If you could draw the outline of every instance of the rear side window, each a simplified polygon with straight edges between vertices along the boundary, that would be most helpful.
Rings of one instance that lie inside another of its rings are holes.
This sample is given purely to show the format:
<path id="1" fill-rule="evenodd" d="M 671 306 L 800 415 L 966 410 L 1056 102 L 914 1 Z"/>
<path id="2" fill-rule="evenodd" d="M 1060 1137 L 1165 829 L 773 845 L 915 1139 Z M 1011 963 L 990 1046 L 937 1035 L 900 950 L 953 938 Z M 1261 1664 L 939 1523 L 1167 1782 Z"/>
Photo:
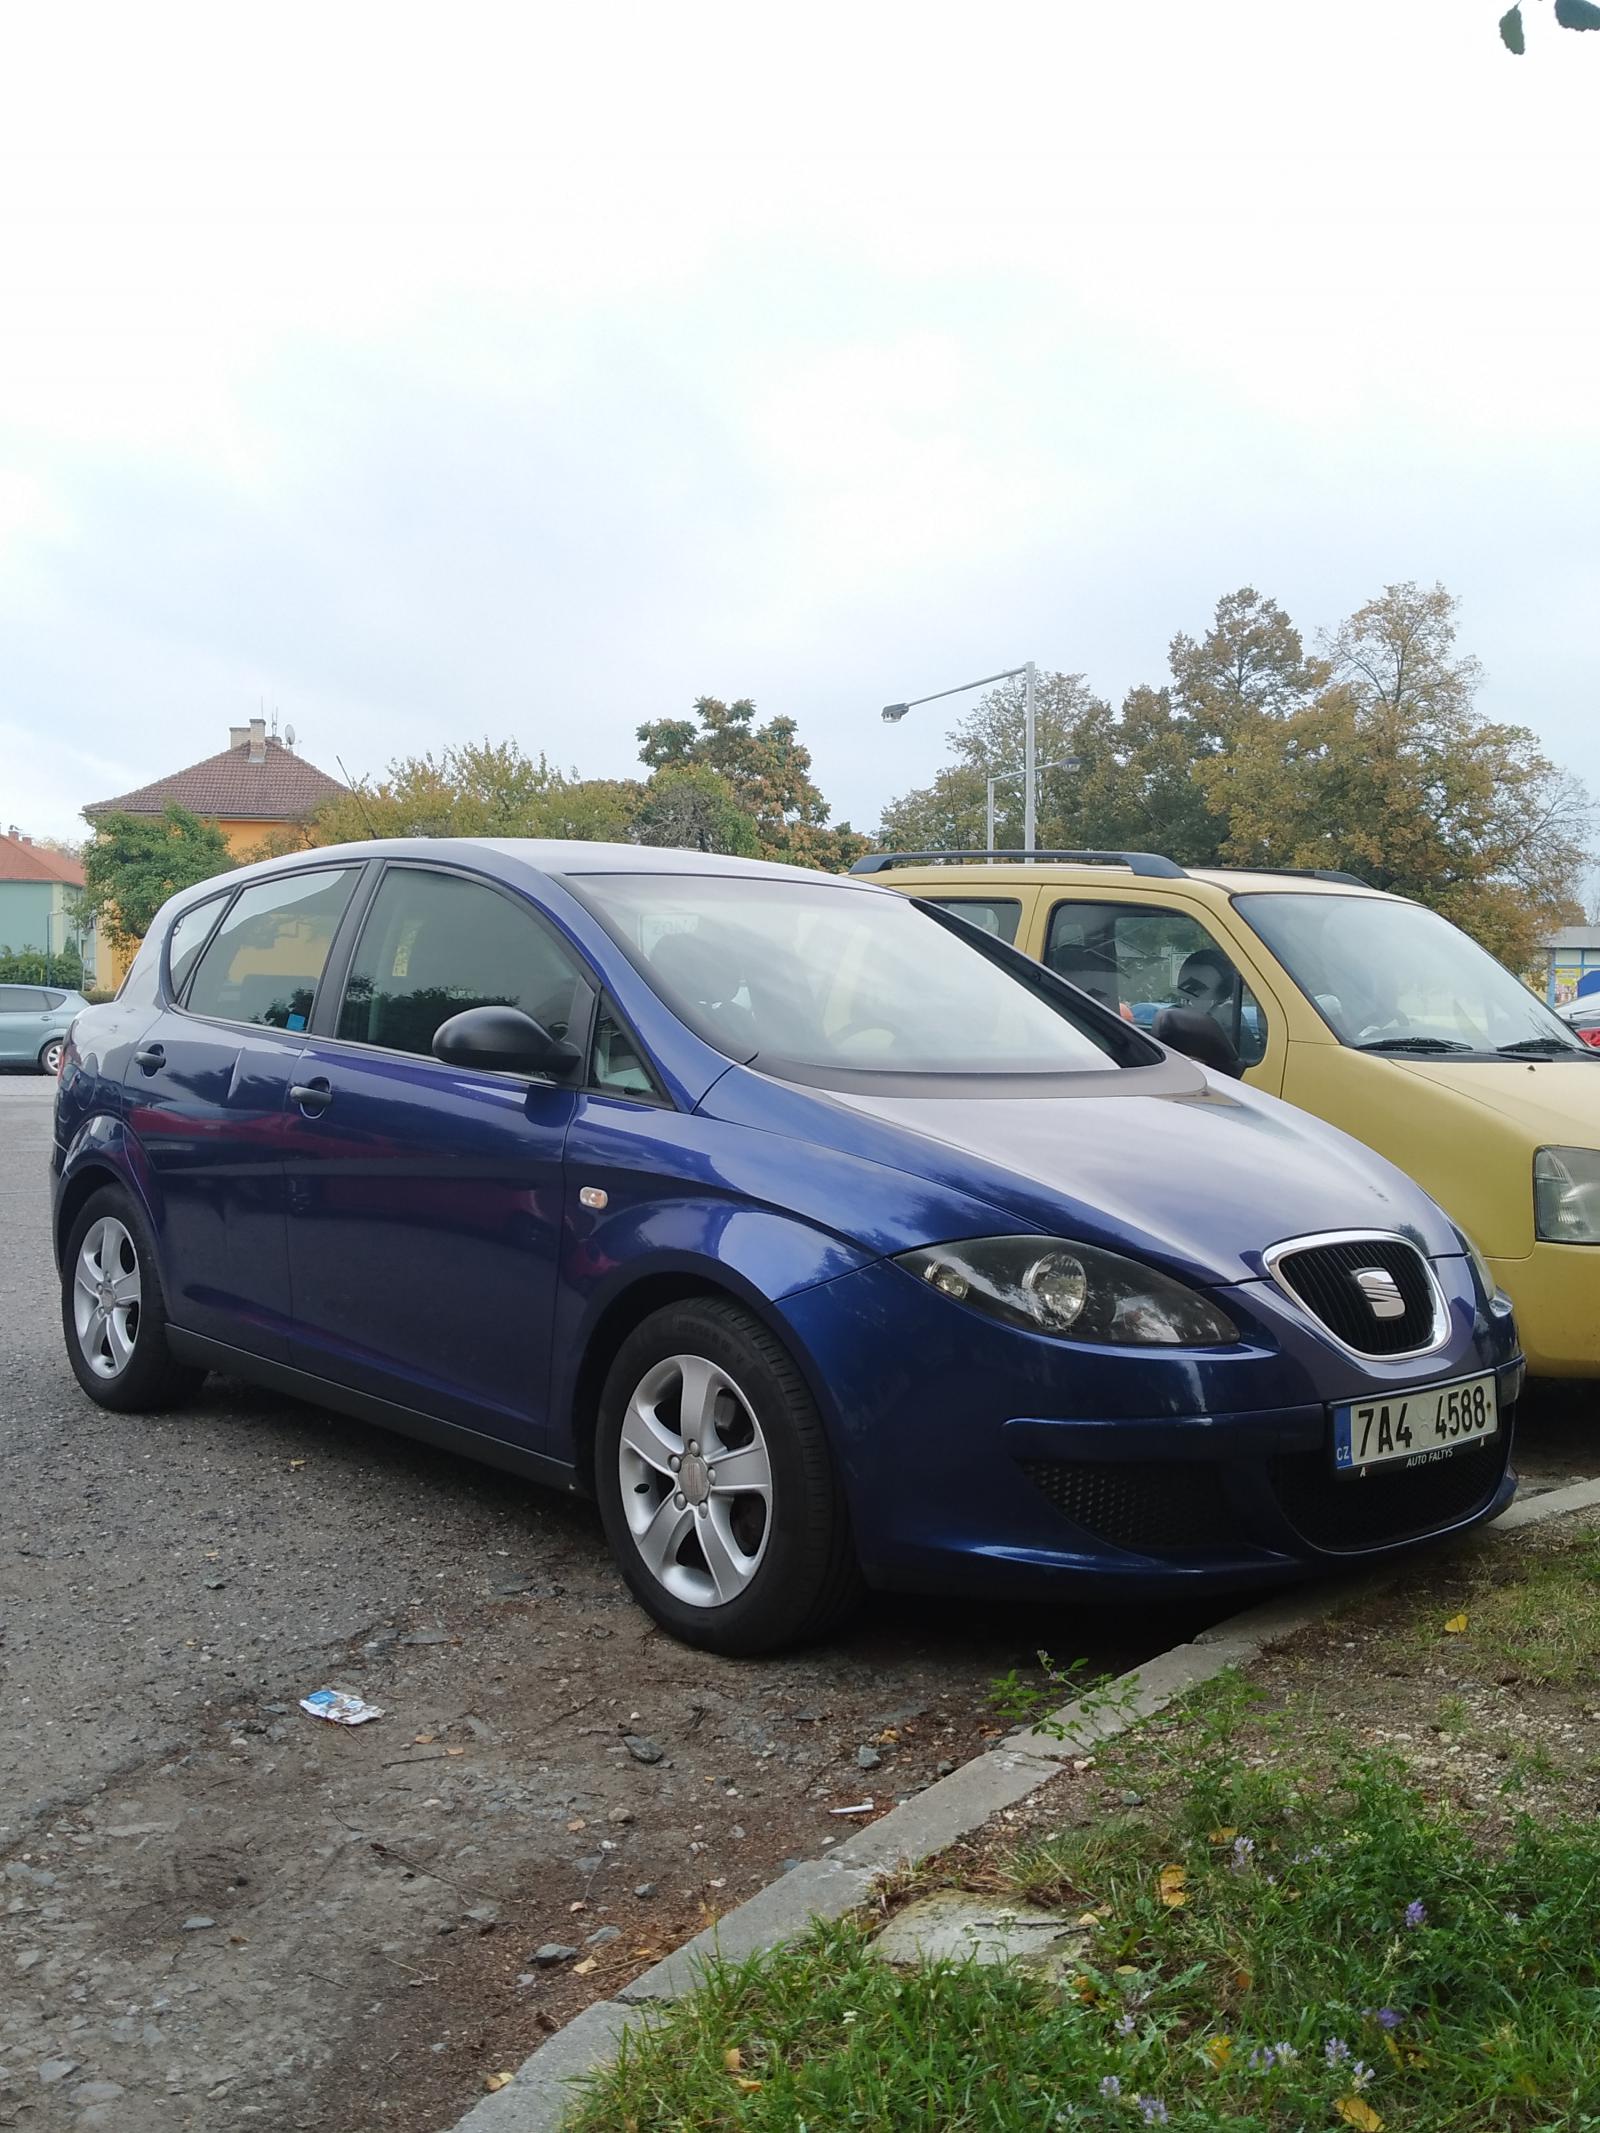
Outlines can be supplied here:
<path id="1" fill-rule="evenodd" d="M 174 924 L 170 932 L 167 951 L 170 990 L 174 998 L 181 998 L 184 987 L 209 936 L 226 896 L 219 894 L 183 913 Z"/>
<path id="2" fill-rule="evenodd" d="M 590 996 L 585 970 L 578 957 L 530 909 L 486 885 L 432 869 L 389 868 L 365 921 L 341 1005 L 337 1035 L 346 1040 L 422 1055 L 430 1054 L 434 1034 L 443 1022 L 469 1008 L 491 1004 L 517 1006 L 556 1037 L 583 1036 Z"/>
<path id="3" fill-rule="evenodd" d="M 264 881 L 242 891 L 198 961 L 185 1004 L 191 1013 L 242 1023 L 295 1031 L 305 1029 L 337 926 L 351 895 L 357 870 L 347 867 Z"/>
<path id="4" fill-rule="evenodd" d="M 46 995 L 42 990 L 19 986 L 0 986 L 0 1012 L 39 1012 L 44 1010 L 48 1004 Z"/>
<path id="5" fill-rule="evenodd" d="M 1004 898 L 980 898 L 938 896 L 925 899 L 1011 945 L 1015 944 L 1021 916 L 1020 900 Z"/>

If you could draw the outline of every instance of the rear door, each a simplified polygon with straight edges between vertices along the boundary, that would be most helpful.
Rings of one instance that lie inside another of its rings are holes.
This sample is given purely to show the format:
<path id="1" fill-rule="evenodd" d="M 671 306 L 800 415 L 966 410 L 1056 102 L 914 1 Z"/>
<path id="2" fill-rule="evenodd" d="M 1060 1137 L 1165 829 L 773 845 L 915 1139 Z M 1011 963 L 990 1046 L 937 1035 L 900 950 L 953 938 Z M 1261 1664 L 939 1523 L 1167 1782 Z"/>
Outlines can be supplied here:
<path id="1" fill-rule="evenodd" d="M 177 1327 L 279 1361 L 288 1353 L 289 1294 L 282 1144 L 285 1105 L 324 968 L 362 869 L 348 865 L 279 875 L 203 901 L 177 919 L 165 947 L 165 1006 L 133 1052 L 124 1083 L 125 1118 L 146 1166 L 145 1184 L 156 1223 L 168 1308 Z"/>
<path id="2" fill-rule="evenodd" d="M 320 1011 L 299 1066 L 285 1134 L 295 1361 L 301 1368 L 411 1409 L 540 1451 L 547 1431 L 550 1342 L 563 1208 L 563 1150 L 577 1100 L 573 1086 L 535 1077 L 444 1066 L 430 1052 L 437 1026 L 472 1005 L 514 1003 L 554 1032 L 586 1045 L 594 992 L 586 964 L 526 899 L 481 878 L 442 866 L 393 862 L 385 867 L 360 928 L 340 999 Z"/>

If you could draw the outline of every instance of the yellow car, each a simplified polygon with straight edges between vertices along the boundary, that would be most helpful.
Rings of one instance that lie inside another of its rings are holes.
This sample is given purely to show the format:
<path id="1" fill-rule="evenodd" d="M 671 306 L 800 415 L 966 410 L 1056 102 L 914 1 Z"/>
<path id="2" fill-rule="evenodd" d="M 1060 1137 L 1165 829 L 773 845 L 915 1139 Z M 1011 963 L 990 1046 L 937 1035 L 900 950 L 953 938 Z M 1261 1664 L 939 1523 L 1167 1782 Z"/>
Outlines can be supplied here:
<path id="1" fill-rule="evenodd" d="M 1435 912 L 1341 874 L 1186 869 L 1156 854 L 1051 853 L 989 864 L 981 853 L 871 854 L 856 866 L 896 889 L 939 905 L 1020 949 L 1146 1027 L 1165 1009 L 1190 1009 L 1165 1031 L 1169 1042 L 1213 1061 L 1217 1051 L 1249 1080 L 1345 1130 L 1407 1171 L 1453 1216 L 1513 1300 L 1530 1369 L 1545 1376 L 1600 1377 L 1600 1055 L 1478 945 Z"/>

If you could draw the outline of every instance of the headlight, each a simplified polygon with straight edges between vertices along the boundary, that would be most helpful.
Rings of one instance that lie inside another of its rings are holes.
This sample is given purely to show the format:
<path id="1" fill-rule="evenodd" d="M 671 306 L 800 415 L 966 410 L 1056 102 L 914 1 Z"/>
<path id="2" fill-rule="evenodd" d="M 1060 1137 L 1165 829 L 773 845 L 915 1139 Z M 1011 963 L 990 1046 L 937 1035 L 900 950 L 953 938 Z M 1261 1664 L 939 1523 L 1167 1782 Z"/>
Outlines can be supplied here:
<path id="1" fill-rule="evenodd" d="M 1151 1267 L 1094 1247 L 1034 1236 L 973 1239 L 902 1254 L 897 1263 L 950 1298 L 1027 1331 L 1090 1342 L 1137 1345 L 1214 1345 L 1238 1340 L 1238 1331 L 1226 1315 L 1206 1298 Z"/>
<path id="2" fill-rule="evenodd" d="M 1600 1245 L 1600 1150 L 1574 1147 L 1550 1147 L 1537 1150 L 1533 1167 L 1535 1230 L 1538 1240 Z"/>

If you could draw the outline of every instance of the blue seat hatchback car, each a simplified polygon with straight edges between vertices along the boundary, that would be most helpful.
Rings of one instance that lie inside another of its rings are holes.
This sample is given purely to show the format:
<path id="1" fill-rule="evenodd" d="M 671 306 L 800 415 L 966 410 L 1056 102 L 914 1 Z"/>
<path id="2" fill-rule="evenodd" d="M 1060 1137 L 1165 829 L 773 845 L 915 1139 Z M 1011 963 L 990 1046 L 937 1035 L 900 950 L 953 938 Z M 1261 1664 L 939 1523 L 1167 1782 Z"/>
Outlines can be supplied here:
<path id="1" fill-rule="evenodd" d="M 1502 1509 L 1521 1369 L 1511 1317 L 1468 1241 L 1401 1173 L 1328 1127 L 1164 1047 L 1005 944 L 870 882 L 700 854 L 581 843 L 408 840 L 339 847 L 250 867 L 175 897 L 158 917 L 116 1001 L 78 1015 L 58 1086 L 53 1205 L 67 1351 L 84 1391 L 108 1409 L 161 1408 L 217 1369 L 369 1418 L 595 1497 L 630 1589 L 657 1620 L 695 1644 L 741 1653 L 821 1634 L 867 1586 L 1141 1596 L 1258 1582 L 1402 1549 Z"/>

